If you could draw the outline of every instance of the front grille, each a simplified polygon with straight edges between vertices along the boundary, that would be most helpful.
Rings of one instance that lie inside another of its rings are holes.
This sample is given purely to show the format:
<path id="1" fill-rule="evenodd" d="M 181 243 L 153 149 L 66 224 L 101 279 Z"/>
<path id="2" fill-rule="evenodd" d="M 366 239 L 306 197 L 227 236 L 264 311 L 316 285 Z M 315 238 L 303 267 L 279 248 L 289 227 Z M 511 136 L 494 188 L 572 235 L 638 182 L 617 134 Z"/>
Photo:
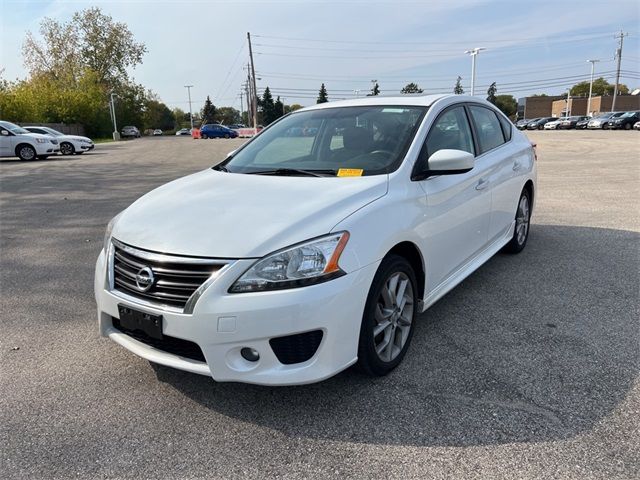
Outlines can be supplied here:
<path id="1" fill-rule="evenodd" d="M 283 364 L 292 364 L 301 363 L 311 359 L 317 350 L 321 342 L 323 335 L 321 329 L 282 337 L 271 338 L 269 342 L 274 353 L 278 359 Z"/>
<path id="2" fill-rule="evenodd" d="M 119 319 L 112 317 L 112 321 L 114 328 L 140 342 L 162 351 L 200 362 L 205 362 L 205 358 L 199 346 L 193 342 L 164 335 L 162 339 L 156 339 L 149 336 L 145 333 L 139 330 L 131 330 L 123 328 L 120 324 Z"/>
<path id="3" fill-rule="evenodd" d="M 172 256 L 148 252 L 132 248 L 114 241 L 114 248 L 112 265 L 113 281 L 114 290 L 119 291 L 128 295 L 160 307 L 170 307 L 180 310 L 184 309 L 185 305 L 194 292 L 213 274 L 218 271 L 224 266 L 224 262 L 216 260 Z M 136 278 L 141 270 L 146 268 L 150 269 L 153 275 L 153 284 L 145 291 L 137 285 Z"/>

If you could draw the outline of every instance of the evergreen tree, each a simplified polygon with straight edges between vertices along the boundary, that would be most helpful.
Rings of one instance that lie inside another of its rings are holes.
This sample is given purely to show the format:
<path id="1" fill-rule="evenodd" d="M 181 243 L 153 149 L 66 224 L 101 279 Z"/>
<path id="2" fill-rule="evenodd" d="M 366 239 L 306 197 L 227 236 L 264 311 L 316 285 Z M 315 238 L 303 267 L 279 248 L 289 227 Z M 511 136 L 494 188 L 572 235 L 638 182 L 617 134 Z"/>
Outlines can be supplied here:
<path id="1" fill-rule="evenodd" d="M 367 96 L 376 96 L 380 94 L 380 91 L 379 84 L 376 82 L 371 91 Z"/>
<path id="2" fill-rule="evenodd" d="M 464 90 L 461 84 L 462 77 L 458 76 L 457 79 L 454 89 L 454 94 L 458 94 L 459 95 L 464 94 Z"/>
<path id="3" fill-rule="evenodd" d="M 212 102 L 209 96 L 207 96 L 204 106 L 201 112 L 202 124 L 206 124 L 213 123 L 216 117 L 216 108 Z"/>
<path id="4" fill-rule="evenodd" d="M 317 104 L 324 103 L 328 102 L 328 94 L 326 89 L 324 83 L 322 83 L 319 92 L 317 100 Z"/>
<path id="5" fill-rule="evenodd" d="M 258 104 L 261 108 L 262 114 L 262 122 L 265 126 L 271 123 L 279 117 L 277 113 L 272 95 L 268 86 L 264 90 L 262 98 L 258 100 Z M 281 110 L 280 115 L 281 117 Z"/>
<path id="6" fill-rule="evenodd" d="M 411 82 L 401 89 L 400 93 L 402 94 L 406 94 L 423 93 L 423 89 L 422 89 L 415 83 Z"/>
<path id="7" fill-rule="evenodd" d="M 496 101 L 496 95 L 497 91 L 496 82 L 493 82 L 490 86 L 487 91 L 487 101 L 495 105 Z"/>
<path id="8" fill-rule="evenodd" d="M 285 107 L 279 96 L 278 96 L 275 102 L 274 103 L 274 119 L 277 119 L 283 116 L 285 112 Z"/>

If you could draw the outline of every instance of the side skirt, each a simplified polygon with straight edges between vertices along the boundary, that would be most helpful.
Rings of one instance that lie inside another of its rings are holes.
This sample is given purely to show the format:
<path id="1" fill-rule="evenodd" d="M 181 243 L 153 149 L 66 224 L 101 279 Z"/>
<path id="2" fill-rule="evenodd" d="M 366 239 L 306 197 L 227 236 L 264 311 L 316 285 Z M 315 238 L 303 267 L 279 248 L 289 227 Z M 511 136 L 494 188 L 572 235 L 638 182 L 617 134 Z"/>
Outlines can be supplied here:
<path id="1" fill-rule="evenodd" d="M 445 295 L 486 262 L 498 252 L 510 241 L 513 236 L 515 227 L 515 219 L 502 237 L 500 237 L 492 243 L 475 257 L 461 267 L 430 292 L 421 303 L 423 307 L 419 310 L 423 312 Z"/>

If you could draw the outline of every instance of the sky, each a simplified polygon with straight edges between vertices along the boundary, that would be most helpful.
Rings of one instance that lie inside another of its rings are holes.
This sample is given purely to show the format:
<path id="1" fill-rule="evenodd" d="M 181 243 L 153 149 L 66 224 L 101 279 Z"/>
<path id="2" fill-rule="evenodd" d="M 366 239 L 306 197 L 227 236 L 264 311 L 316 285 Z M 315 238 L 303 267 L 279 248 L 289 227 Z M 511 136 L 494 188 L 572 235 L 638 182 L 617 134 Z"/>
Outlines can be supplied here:
<path id="1" fill-rule="evenodd" d="M 476 95 L 485 95 L 489 84 L 496 81 L 499 94 L 511 94 L 517 98 L 536 93 L 561 94 L 576 82 L 589 79 L 591 65 L 586 60 L 597 59 L 596 74 L 614 83 L 616 36 L 621 30 L 630 35 L 624 39 L 621 82 L 633 89 L 640 88 L 640 0 L 531 1 L 475 0 L 419 1 L 415 0 L 235 1 L 166 1 L 0 0 L 0 67 L 6 80 L 27 77 L 20 49 L 27 30 L 36 33 L 44 16 L 67 21 L 75 12 L 96 5 L 116 20 L 127 24 L 137 40 L 145 43 L 148 50 L 143 62 L 130 72 L 135 81 L 156 92 L 167 105 L 188 110 L 186 84 L 192 84 L 193 110 L 200 109 L 208 94 L 216 106 L 240 107 L 242 86 L 247 76 L 247 32 L 251 33 L 259 94 L 267 86 L 286 103 L 314 104 L 321 83 L 325 83 L 330 100 L 363 96 L 371 89 L 373 79 L 378 81 L 382 94 L 398 93 L 408 82 L 415 82 L 427 93 L 450 93 L 459 75 L 468 94 L 472 61 L 464 51 L 476 47 L 486 48 L 477 58 Z"/>

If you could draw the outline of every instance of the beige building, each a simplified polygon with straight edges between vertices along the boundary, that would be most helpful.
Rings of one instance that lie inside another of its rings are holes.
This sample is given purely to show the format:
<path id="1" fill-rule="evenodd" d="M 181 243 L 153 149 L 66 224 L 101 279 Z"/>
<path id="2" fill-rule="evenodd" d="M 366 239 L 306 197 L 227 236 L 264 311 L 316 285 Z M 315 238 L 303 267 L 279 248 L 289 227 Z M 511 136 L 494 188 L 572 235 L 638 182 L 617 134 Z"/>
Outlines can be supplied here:
<path id="1" fill-rule="evenodd" d="M 569 99 L 569 113 L 572 115 L 583 115 L 603 113 L 611 111 L 613 96 L 595 96 L 591 100 L 590 112 L 587 112 L 587 107 L 588 99 L 583 97 L 573 98 Z M 616 99 L 616 111 L 640 110 L 640 95 L 619 95 Z M 566 115 L 567 103 L 566 99 L 556 100 L 552 102 L 551 116 L 561 117 Z"/>

